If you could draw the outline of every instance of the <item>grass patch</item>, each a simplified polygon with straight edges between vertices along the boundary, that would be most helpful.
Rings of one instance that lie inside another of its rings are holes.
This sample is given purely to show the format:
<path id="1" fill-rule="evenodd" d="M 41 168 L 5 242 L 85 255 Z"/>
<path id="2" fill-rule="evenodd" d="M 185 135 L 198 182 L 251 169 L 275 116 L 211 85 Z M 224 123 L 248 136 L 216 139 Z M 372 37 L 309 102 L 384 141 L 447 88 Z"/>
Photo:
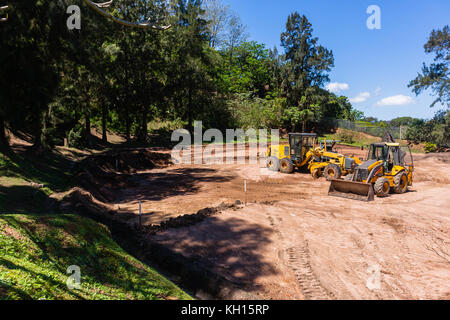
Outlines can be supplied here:
<path id="1" fill-rule="evenodd" d="M 50 201 L 49 196 L 55 192 L 68 190 L 71 186 L 71 182 L 73 163 L 55 153 L 47 153 L 43 155 L 37 156 L 30 153 L 18 154 L 10 152 L 6 154 L 0 153 L 0 213 L 22 213 L 27 214 L 31 213 L 38 214 L 49 213 Z"/>
<path id="2" fill-rule="evenodd" d="M 128 254 L 115 243 L 106 227 L 91 220 L 77 215 L 0 215 L 0 299 L 35 299 L 64 300 L 68 299 L 123 300 L 191 299 L 188 295 L 154 270 Z M 73 265 L 79 266 L 81 271 L 81 290 L 69 290 L 66 284 L 68 277 L 67 268 Z"/>
<path id="3" fill-rule="evenodd" d="M 25 155 L 13 153 L 12 152 L 7 154 L 0 153 L 0 177 L 6 177 L 10 179 L 22 180 L 23 182 L 43 184 L 45 188 L 45 192 L 48 194 L 58 191 L 62 191 L 68 189 L 71 176 L 72 175 L 71 170 L 73 166 L 72 162 L 54 153 L 46 153 L 42 155 L 36 155 L 29 153 Z M 5 179 L 1 182 L 4 183 Z"/>
<path id="4" fill-rule="evenodd" d="M 341 141 L 340 144 L 345 145 L 357 147 L 366 146 L 376 142 L 380 142 L 382 139 L 378 137 L 371 136 L 367 134 L 359 132 L 349 130 L 345 129 L 338 129 L 336 133 L 332 134 L 326 134 L 319 137 L 319 140 L 323 139 Z"/>

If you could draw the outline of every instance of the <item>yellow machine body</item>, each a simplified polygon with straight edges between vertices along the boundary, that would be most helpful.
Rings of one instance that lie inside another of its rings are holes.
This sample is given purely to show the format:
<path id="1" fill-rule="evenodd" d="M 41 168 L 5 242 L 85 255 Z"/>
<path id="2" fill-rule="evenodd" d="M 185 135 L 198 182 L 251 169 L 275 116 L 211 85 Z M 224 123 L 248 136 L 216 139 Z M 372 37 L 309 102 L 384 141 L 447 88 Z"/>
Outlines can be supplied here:
<path id="1" fill-rule="evenodd" d="M 374 200 L 374 196 L 385 197 L 392 190 L 396 193 L 403 193 L 407 191 L 408 186 L 412 186 L 413 182 L 414 163 L 410 149 L 408 148 L 410 161 L 406 159 L 408 152 L 405 152 L 399 144 L 395 143 L 377 143 L 370 146 L 368 154 L 367 161 L 357 167 L 354 173 L 345 180 L 339 179 L 332 179 L 328 195 L 366 201 L 370 201 Z"/>
<path id="2" fill-rule="evenodd" d="M 268 168 L 275 171 L 279 170 L 284 173 L 291 173 L 295 167 L 300 168 L 306 166 L 313 176 L 317 178 L 321 176 L 324 170 L 329 171 L 334 175 L 343 176 L 353 172 L 354 168 L 362 163 L 360 159 L 355 157 L 347 157 L 341 154 L 332 151 L 334 144 L 327 144 L 327 141 L 323 141 L 320 145 L 317 142 L 317 137 L 315 134 L 301 133 L 291 133 L 289 136 L 289 144 L 271 146 L 268 151 L 268 160 L 267 164 Z"/>

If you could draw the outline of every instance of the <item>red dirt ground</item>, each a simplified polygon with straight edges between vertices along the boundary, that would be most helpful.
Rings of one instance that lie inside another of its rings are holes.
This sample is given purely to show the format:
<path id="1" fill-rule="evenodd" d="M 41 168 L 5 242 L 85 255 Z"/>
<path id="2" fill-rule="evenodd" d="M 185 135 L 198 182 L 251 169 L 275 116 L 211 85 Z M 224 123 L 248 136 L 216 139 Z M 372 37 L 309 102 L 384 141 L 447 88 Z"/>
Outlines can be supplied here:
<path id="1" fill-rule="evenodd" d="M 233 293 L 232 299 L 450 299 L 450 223 L 449 176 L 443 173 L 450 172 L 450 154 L 414 155 L 416 168 L 413 187 L 405 195 L 394 195 L 368 203 L 326 196 L 330 184 L 323 179 L 315 180 L 307 173 L 284 174 L 268 172 L 262 160 L 258 165 L 175 165 L 122 176 L 120 186 L 114 190 L 115 199 L 108 204 L 123 213 L 138 213 L 138 201 L 142 202 L 144 224 L 154 226 L 175 217 L 196 212 L 204 208 L 218 206 L 222 203 L 234 204 L 239 200 L 242 204 L 209 217 L 194 225 L 162 231 L 148 237 L 148 241 L 156 242 L 197 261 L 211 270 L 248 289 Z M 365 152 L 355 148 L 341 146 L 341 152 L 363 157 Z M 370 281 L 380 279 L 379 287 L 373 288 Z M 247 196 L 243 191 L 247 179 Z"/>

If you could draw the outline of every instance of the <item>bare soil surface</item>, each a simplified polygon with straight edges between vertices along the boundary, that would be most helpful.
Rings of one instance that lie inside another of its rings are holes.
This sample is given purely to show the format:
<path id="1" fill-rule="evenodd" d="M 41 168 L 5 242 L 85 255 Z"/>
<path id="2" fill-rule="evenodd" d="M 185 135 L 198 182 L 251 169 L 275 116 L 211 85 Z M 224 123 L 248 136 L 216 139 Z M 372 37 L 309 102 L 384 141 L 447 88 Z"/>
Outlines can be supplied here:
<path id="1" fill-rule="evenodd" d="M 222 209 L 197 221 L 173 228 L 169 227 L 147 234 L 146 239 L 191 259 L 245 289 L 229 293 L 233 299 L 450 299 L 450 209 L 449 190 L 450 154 L 414 155 L 416 169 L 413 187 L 404 195 L 393 195 L 367 203 L 327 196 L 329 183 L 323 179 L 315 180 L 307 173 L 284 174 L 267 171 L 264 158 L 258 164 L 206 165 L 171 164 L 165 151 L 163 156 L 145 155 L 152 163 L 152 170 L 143 170 L 141 161 L 137 170 L 131 170 L 126 164 L 133 161 L 117 154 L 113 158 L 124 160 L 125 172 L 115 172 L 115 161 L 102 161 L 101 172 L 84 173 L 85 189 L 95 185 L 96 199 L 131 223 L 138 223 L 139 200 L 142 206 L 142 222 L 147 227 L 159 226 L 177 218 L 196 213 L 202 209 L 222 206 Z M 356 148 L 340 146 L 341 153 L 364 157 L 366 152 Z M 247 185 L 247 193 L 243 193 L 245 180 Z M 141 157 L 144 153 L 137 153 L 135 157 Z"/>

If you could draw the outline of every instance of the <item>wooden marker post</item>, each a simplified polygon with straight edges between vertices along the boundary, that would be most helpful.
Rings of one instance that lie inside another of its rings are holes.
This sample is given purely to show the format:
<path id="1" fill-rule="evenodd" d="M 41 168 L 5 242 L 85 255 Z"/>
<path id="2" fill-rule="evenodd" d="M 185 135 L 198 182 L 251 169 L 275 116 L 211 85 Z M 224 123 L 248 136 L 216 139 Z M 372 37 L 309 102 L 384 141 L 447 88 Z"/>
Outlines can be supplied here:
<path id="1" fill-rule="evenodd" d="M 247 204 L 247 180 L 244 180 L 244 186 L 245 200 L 245 207 Z"/>
<path id="2" fill-rule="evenodd" d="M 142 210 L 141 201 L 139 201 L 139 226 L 142 227 Z"/>

